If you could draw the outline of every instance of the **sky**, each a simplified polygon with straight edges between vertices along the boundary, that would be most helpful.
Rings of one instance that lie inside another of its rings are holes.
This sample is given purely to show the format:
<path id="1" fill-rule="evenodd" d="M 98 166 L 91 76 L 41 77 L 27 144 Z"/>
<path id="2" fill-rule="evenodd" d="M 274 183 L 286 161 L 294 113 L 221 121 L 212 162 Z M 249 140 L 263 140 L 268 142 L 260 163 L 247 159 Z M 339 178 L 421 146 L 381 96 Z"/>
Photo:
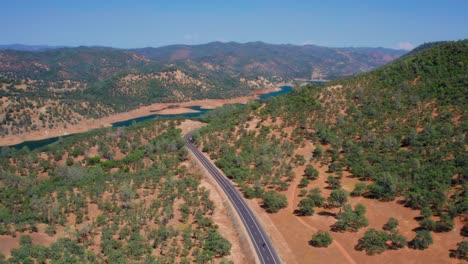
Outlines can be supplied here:
<path id="1" fill-rule="evenodd" d="M 123 48 L 156 47 L 173 44 L 200 44 L 215 41 L 231 41 L 242 42 L 261 41 L 277 44 L 311 44 L 334 47 L 380 47 L 409 49 L 426 42 L 445 40 L 456 40 L 468 38 L 468 0 L 310 0 L 297 1 L 263 0 L 195 0 L 189 1 L 167 0 L 111 0 L 0 0 L 0 7 L 2 15 L 0 26 L 0 44 L 55 45 L 73 46 L 86 45 L 96 45 Z"/>

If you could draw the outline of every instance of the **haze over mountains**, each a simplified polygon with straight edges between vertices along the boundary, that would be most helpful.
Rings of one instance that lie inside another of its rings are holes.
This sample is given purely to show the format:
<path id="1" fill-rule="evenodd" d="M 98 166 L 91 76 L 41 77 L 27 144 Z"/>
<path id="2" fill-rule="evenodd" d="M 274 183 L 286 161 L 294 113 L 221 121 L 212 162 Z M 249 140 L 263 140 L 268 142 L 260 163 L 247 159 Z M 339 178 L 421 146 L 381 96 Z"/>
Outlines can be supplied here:
<path id="1" fill-rule="evenodd" d="M 241 96 L 299 78 L 308 79 L 314 76 L 321 79 L 332 79 L 364 72 L 398 58 L 405 51 L 380 48 L 330 48 L 311 45 L 298 46 L 294 45 L 276 45 L 259 42 L 253 42 L 244 44 L 232 42 L 227 43 L 214 42 L 201 45 L 175 45 L 157 48 L 145 48 L 128 50 L 105 47 L 59 47 L 15 45 L 3 46 L 0 52 L 0 95 L 2 99 L 0 110 L 2 126 L 0 130 L 0 135 L 11 135 L 47 128 L 61 127 L 65 124 L 78 124 L 80 120 L 101 117 L 158 102 L 182 102 L 196 99 L 215 98 L 229 98 Z"/>

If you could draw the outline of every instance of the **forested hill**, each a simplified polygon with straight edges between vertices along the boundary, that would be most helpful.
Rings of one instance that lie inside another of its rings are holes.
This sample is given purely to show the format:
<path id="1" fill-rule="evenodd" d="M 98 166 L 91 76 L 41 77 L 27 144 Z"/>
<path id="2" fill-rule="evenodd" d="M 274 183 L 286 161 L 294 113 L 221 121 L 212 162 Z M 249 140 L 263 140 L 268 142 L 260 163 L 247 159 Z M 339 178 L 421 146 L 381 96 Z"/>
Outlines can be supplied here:
<path id="1" fill-rule="evenodd" d="M 158 48 L 146 48 L 133 50 L 136 52 L 149 58 L 164 61 L 175 62 L 188 60 L 209 65 L 222 70 L 248 77 L 265 76 L 276 76 L 284 78 L 310 78 L 313 72 L 322 74 L 322 78 L 333 79 L 368 71 L 373 68 L 389 62 L 405 53 L 405 51 L 380 48 L 332 48 L 313 45 L 277 45 L 260 42 L 239 43 L 233 42 L 223 43 L 218 41 L 206 44 L 198 45 L 174 45 Z"/>
<path id="2" fill-rule="evenodd" d="M 301 177 L 299 188 L 307 188 L 309 181 L 325 177 L 330 189 L 349 188 L 351 178 L 358 182 L 354 190 L 340 191 L 343 198 L 348 191 L 355 197 L 361 196 L 375 200 L 394 201 L 413 209 L 422 211 L 418 230 L 445 232 L 454 229 L 454 217 L 468 213 L 468 157 L 467 153 L 468 131 L 468 40 L 427 45 L 389 64 L 368 73 L 322 85 L 311 85 L 294 89 L 292 93 L 271 99 L 263 105 L 257 102 L 244 107 L 234 107 L 212 112 L 207 119 L 211 123 L 196 136 L 198 144 L 210 155 L 229 177 L 237 181 L 248 198 L 263 197 L 263 206 L 271 211 L 269 200 L 273 189 L 280 193 L 287 190 L 295 177 Z M 320 191 L 330 193 L 326 188 L 310 193 L 298 206 L 298 213 L 306 215 L 314 214 L 314 207 L 326 207 L 322 198 L 319 203 L 314 201 Z M 338 215 L 334 228 L 357 229 L 363 226 L 350 227 L 342 220 L 349 215 Z M 284 196 L 275 200 L 275 212 L 288 204 Z M 304 159 L 304 147 L 314 145 L 308 152 L 313 157 Z M 337 206 L 333 192 L 328 201 L 328 207 Z M 380 212 L 387 217 L 395 217 L 389 212 Z M 320 174 L 315 168 L 326 168 Z M 341 208 L 348 199 L 341 199 Z M 413 241 L 411 245 L 417 248 L 419 244 Z M 305 171 L 299 175 L 293 171 Z"/>
<path id="3" fill-rule="evenodd" d="M 49 47 L 30 51 L 35 47 L 13 46 L 0 47 L 0 136 L 15 135 L 46 129 L 60 128 L 77 124 L 84 119 L 99 118 L 111 114 L 130 110 L 142 105 L 161 102 L 178 102 L 209 98 L 229 98 L 241 96 L 290 80 L 295 77 L 310 78 L 312 71 L 323 73 L 324 79 L 363 72 L 397 58 L 403 51 L 379 49 L 346 49 L 341 50 L 312 46 L 300 46 L 260 44 L 212 43 L 206 45 L 192 46 L 171 46 L 153 49 L 124 50 L 105 47 Z M 186 56 L 189 48 L 195 56 Z"/>

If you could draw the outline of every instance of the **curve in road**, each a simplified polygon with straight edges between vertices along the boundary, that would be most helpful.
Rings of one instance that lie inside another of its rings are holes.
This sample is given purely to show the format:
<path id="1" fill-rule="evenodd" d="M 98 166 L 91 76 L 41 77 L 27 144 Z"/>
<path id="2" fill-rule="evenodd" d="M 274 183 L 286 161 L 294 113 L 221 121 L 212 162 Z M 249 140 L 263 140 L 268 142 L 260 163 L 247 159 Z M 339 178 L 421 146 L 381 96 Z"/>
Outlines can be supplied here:
<path id="1" fill-rule="evenodd" d="M 279 264 L 281 261 L 278 255 L 266 233 L 254 215 L 252 211 L 245 202 L 239 193 L 227 178 L 222 175 L 217 167 L 209 161 L 197 147 L 193 144 L 192 140 L 193 138 L 191 133 L 187 133 L 184 137 L 186 144 L 188 148 L 212 176 L 223 190 L 231 201 L 243 222 L 248 232 L 261 263 L 268 264 Z"/>

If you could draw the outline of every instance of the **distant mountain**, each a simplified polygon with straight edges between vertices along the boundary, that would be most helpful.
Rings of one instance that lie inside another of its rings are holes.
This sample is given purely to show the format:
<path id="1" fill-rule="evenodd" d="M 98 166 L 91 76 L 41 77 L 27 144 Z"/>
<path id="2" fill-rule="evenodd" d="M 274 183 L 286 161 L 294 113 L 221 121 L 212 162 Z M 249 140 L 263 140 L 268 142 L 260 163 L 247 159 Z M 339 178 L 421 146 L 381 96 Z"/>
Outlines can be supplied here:
<path id="1" fill-rule="evenodd" d="M 459 231 L 466 228 L 466 215 L 468 211 L 468 107 L 468 40 L 426 44 L 390 63 L 369 72 L 319 85 L 308 85 L 296 88 L 289 94 L 272 98 L 265 102 L 223 108 L 210 112 L 203 119 L 210 124 L 195 133 L 194 140 L 227 176 L 239 186 L 246 198 L 272 212 L 269 201 L 271 196 L 277 197 L 274 210 L 292 203 L 298 210 L 283 210 L 281 218 L 286 219 L 288 214 L 303 216 L 312 214 L 317 228 L 333 231 L 351 229 L 354 233 L 358 228 L 349 228 L 351 220 L 342 222 L 347 212 L 331 211 L 334 192 L 351 193 L 346 200 L 350 204 L 362 203 L 362 210 L 369 219 L 364 225 L 379 230 L 382 226 L 376 219 L 387 219 L 397 216 L 401 217 L 399 228 L 413 231 L 426 230 L 435 239 L 429 254 L 427 250 L 416 250 L 420 259 L 438 257 L 437 263 L 456 263 L 448 258 L 458 241 L 466 241 L 466 234 Z M 348 253 L 359 249 L 368 232 L 362 239 L 355 238 L 354 242 L 337 237 L 332 243 L 341 243 Z M 289 221 L 285 230 L 301 230 L 304 226 L 298 221 Z M 414 213 L 404 214 L 396 207 L 391 207 L 388 202 L 413 209 Z M 408 260 L 416 253 L 406 250 L 394 255 Z M 427 212 L 427 216 L 418 218 L 419 226 L 410 223 L 415 215 L 423 215 Z M 327 207 L 318 201 L 324 193 L 329 198 Z M 386 262 L 387 257 L 372 256 L 374 263 Z M 303 188 L 304 199 L 297 200 L 298 188 Z M 330 226 L 330 214 L 339 220 Z M 319 207 L 320 214 L 313 214 Z"/>
<path id="2" fill-rule="evenodd" d="M 404 52 L 379 48 L 329 48 L 310 45 L 301 46 L 291 45 L 276 45 L 259 42 L 241 44 L 233 42 L 226 43 L 215 42 L 202 45 L 175 45 L 158 48 L 149 48 L 126 50 L 107 47 L 62 47 L 9 45 L 8 49 L 0 50 L 0 99 L 0 121 L 2 125 L 0 135 L 20 134 L 32 130 L 62 127 L 68 123 L 75 124 L 84 119 L 97 118 L 158 102 L 177 102 L 209 98 L 229 98 L 241 96 L 297 78 L 321 78 L 332 79 L 364 72 L 397 58 Z"/>
<path id="3" fill-rule="evenodd" d="M 134 49 L 133 51 L 152 59 L 166 62 L 191 61 L 208 65 L 218 69 L 243 76 L 254 77 L 258 75 L 267 76 L 279 76 L 286 79 L 299 78 L 310 78 L 314 72 L 319 73 L 325 78 L 332 79 L 364 72 L 391 61 L 405 53 L 405 51 L 380 48 L 331 48 L 312 45 L 305 45 L 301 46 L 288 44 L 280 45 L 269 44 L 262 42 L 252 42 L 243 44 L 234 42 L 223 43 L 218 41 L 206 44 L 198 45 L 174 45 L 157 48 L 150 48 Z"/>

